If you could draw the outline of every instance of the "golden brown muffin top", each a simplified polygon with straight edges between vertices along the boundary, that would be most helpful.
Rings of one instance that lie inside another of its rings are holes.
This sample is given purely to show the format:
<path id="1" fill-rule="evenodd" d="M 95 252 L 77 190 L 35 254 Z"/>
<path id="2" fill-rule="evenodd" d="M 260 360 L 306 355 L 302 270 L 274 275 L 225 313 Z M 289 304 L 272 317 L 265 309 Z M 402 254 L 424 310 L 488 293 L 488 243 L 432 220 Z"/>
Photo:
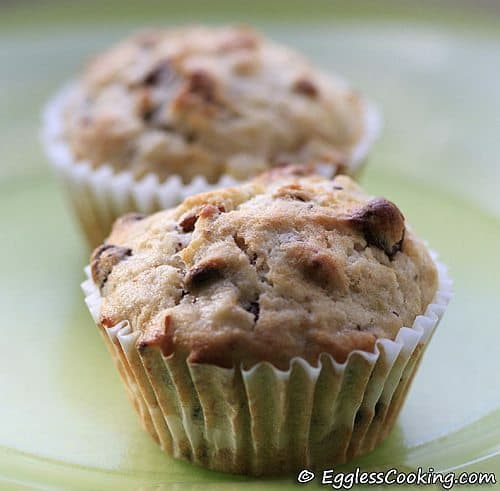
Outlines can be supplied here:
<path id="1" fill-rule="evenodd" d="M 205 176 L 209 182 L 216 182 L 224 173 L 242 181 L 274 165 L 289 161 L 298 162 L 319 161 L 328 166 L 341 166 L 347 163 L 363 132 L 363 107 L 358 96 L 340 82 L 316 69 L 297 53 L 263 38 L 252 30 L 242 27 L 186 27 L 176 29 L 142 32 L 126 40 L 95 58 L 88 66 L 68 103 L 65 113 L 65 136 L 77 160 L 87 160 L 95 167 L 108 163 L 118 170 L 130 170 L 137 178 L 151 172 L 162 180 L 175 173 L 188 183 L 196 175 Z"/>
<path id="2" fill-rule="evenodd" d="M 245 367 L 264 360 L 285 369 L 292 357 L 299 356 L 315 364 L 320 353 L 328 353 L 342 363 L 353 349 L 372 351 L 377 337 L 394 339 L 401 326 L 412 326 L 416 316 L 423 313 L 437 290 L 437 270 L 426 248 L 405 225 L 404 217 L 396 206 L 385 198 L 370 198 L 348 177 L 342 176 L 329 180 L 316 176 L 304 176 L 304 168 L 287 168 L 272 171 L 242 186 L 210 192 L 188 198 L 179 207 L 146 217 L 137 214 L 127 215 L 117 221 L 106 243 L 94 251 L 91 264 L 93 277 L 102 294 L 101 323 L 108 327 L 129 319 L 133 330 L 141 330 L 139 342 L 142 349 L 161 349 L 164 355 L 180 352 L 191 361 L 229 367 L 242 362 Z"/>

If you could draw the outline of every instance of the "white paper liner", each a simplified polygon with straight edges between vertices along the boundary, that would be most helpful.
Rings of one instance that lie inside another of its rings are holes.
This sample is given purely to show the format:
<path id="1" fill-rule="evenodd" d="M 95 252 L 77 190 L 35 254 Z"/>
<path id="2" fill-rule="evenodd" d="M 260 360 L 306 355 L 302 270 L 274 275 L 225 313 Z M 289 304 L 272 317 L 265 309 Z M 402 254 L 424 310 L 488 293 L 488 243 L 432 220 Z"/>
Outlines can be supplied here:
<path id="1" fill-rule="evenodd" d="M 451 298 L 451 282 L 445 266 L 437 261 L 436 255 L 432 253 L 439 275 L 439 286 L 434 298 L 423 315 L 418 316 L 411 327 L 402 327 L 394 340 L 378 339 L 373 353 L 354 350 L 343 364 L 337 363 L 329 354 L 322 354 L 317 367 L 300 358 L 291 359 L 289 370 L 280 370 L 265 361 L 247 370 L 239 368 L 228 369 L 206 364 L 193 364 L 175 354 L 165 358 L 158 347 L 138 348 L 139 331 L 133 331 L 127 320 L 107 329 L 99 324 L 101 296 L 90 275 L 90 268 L 85 268 L 88 278 L 82 285 L 88 307 L 110 350 L 144 427 L 164 449 L 175 457 L 185 459 L 206 467 L 227 472 L 257 475 L 286 473 L 304 468 L 328 468 L 369 452 L 388 435 L 395 421 L 425 349 Z"/>
<path id="2" fill-rule="evenodd" d="M 202 176 L 195 176 L 189 184 L 184 184 L 178 175 L 174 175 L 162 182 L 151 172 L 137 181 L 130 171 L 115 172 L 110 165 L 102 165 L 94 170 L 88 161 L 75 161 L 64 135 L 63 113 L 66 102 L 77 87 L 74 82 L 61 89 L 47 104 L 43 113 L 42 142 L 46 153 L 69 198 L 82 229 L 92 247 L 101 243 L 109 233 L 113 223 L 119 216 L 132 211 L 148 214 L 177 205 L 188 196 L 213 189 L 236 185 L 241 182 L 228 175 L 223 175 L 216 184 L 211 184 Z M 381 115 L 372 102 L 363 101 L 364 111 L 364 134 L 352 152 L 351 158 L 347 165 L 348 172 L 353 175 L 359 172 L 368 155 L 369 150 L 378 136 L 381 128 Z M 330 174 L 335 172 L 333 167 L 329 166 Z"/>

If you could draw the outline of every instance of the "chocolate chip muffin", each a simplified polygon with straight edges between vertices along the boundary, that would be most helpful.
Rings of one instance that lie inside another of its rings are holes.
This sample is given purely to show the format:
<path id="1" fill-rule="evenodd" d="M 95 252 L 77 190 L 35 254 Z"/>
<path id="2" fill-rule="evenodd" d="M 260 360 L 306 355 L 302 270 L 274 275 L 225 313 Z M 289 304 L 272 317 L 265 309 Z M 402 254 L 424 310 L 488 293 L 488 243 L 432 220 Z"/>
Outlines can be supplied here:
<path id="1" fill-rule="evenodd" d="M 427 341 L 440 316 L 447 299 L 445 275 L 424 245 L 406 225 L 402 212 L 389 199 L 368 197 L 347 175 L 330 180 L 308 174 L 304 168 L 294 167 L 272 171 L 242 186 L 213 191 L 188 198 L 179 207 L 147 217 L 129 214 L 117 221 L 106 243 L 95 250 L 91 259 L 91 279 L 87 284 L 98 325 L 130 369 L 132 382 L 144 390 L 143 413 L 163 414 L 152 432 L 165 449 L 176 455 L 215 469 L 256 474 L 284 472 L 306 466 L 338 463 L 371 450 L 390 430 Z M 178 422 L 168 422 L 177 410 Z"/>
<path id="2" fill-rule="evenodd" d="M 313 66 L 299 54 L 264 38 L 247 27 L 184 27 L 175 29 L 142 32 L 122 42 L 91 61 L 79 80 L 63 96 L 47 119 L 58 119 L 58 127 L 48 135 L 48 140 L 61 143 L 74 164 L 85 163 L 89 178 L 106 169 L 101 183 L 96 176 L 89 187 L 94 194 L 105 186 L 108 199 L 117 175 L 129 185 L 120 187 L 121 193 L 145 179 L 156 184 L 135 192 L 137 203 L 118 195 L 105 213 L 97 213 L 108 234 L 118 199 L 127 203 L 118 211 L 158 211 L 160 204 L 170 206 L 194 192 L 247 179 L 267 169 L 288 162 L 313 162 L 329 176 L 339 171 L 355 174 L 365 156 L 376 131 L 376 117 L 372 107 L 344 84 Z M 59 152 L 52 152 L 53 159 L 60 161 Z M 70 170 L 81 174 L 85 172 L 73 166 Z M 94 199 L 102 206 L 106 198 Z M 101 242 L 105 235 L 95 234 Z M 166 182 L 173 185 L 159 189 Z"/>

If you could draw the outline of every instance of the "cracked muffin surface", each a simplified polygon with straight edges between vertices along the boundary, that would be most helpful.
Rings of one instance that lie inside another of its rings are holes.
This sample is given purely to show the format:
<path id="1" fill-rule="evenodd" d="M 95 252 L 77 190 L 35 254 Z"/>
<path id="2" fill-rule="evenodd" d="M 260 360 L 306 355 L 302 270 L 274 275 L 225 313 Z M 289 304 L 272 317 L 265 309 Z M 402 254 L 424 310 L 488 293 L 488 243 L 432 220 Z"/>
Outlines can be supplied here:
<path id="1" fill-rule="evenodd" d="M 242 27 L 211 28 L 195 26 L 173 29 L 142 32 L 126 40 L 92 60 L 78 82 L 64 114 L 65 137 L 77 161 L 87 161 L 95 168 L 108 163 L 117 171 L 129 169 L 137 179 L 151 172 L 162 180 L 177 174 L 187 183 L 199 174 L 214 183 L 224 174 L 243 180 L 271 167 L 286 162 L 320 162 L 325 166 L 347 168 L 351 153 L 363 134 L 363 107 L 359 96 L 339 81 L 314 67 L 298 53 L 267 40 L 250 29 Z"/>
<path id="2" fill-rule="evenodd" d="M 387 199 L 369 197 L 347 176 L 339 176 L 332 180 L 307 174 L 307 168 L 290 167 L 271 171 L 242 186 L 210 192 L 188 198 L 178 207 L 146 217 L 137 214 L 127 215 L 117 221 L 107 242 L 93 252 L 92 275 L 102 295 L 101 322 L 107 328 L 128 319 L 133 330 L 140 330 L 139 348 L 160 348 L 164 354 L 181 353 L 191 361 L 229 367 L 239 364 L 246 366 L 265 360 L 285 369 L 292 358 L 298 355 L 315 365 L 321 353 L 328 353 L 342 363 L 353 349 L 372 351 L 378 338 L 394 339 L 402 326 L 412 327 L 415 317 L 424 312 L 437 290 L 437 271 L 425 245 L 409 230 L 399 209 Z"/>

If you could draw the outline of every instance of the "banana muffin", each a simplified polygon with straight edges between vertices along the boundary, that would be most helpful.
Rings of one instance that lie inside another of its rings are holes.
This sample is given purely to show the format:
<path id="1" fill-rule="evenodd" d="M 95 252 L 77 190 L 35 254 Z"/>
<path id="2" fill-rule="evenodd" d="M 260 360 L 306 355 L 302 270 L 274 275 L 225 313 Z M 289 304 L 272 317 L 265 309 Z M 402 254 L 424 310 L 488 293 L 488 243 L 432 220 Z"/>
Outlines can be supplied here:
<path id="1" fill-rule="evenodd" d="M 374 109 L 342 82 L 313 66 L 299 54 L 264 38 L 249 28 L 241 27 L 212 28 L 195 26 L 142 32 L 120 43 L 91 61 L 79 80 L 59 98 L 48 117 L 48 147 L 55 141 L 64 144 L 66 157 L 74 164 L 83 164 L 94 179 L 90 191 L 96 193 L 96 172 L 108 169 L 100 185 L 107 187 L 108 197 L 113 191 L 111 184 L 125 173 L 129 180 L 128 186 L 119 186 L 121 194 L 146 178 L 153 179 L 156 185 L 146 191 L 146 199 L 126 203 L 127 209 L 120 208 L 120 212 L 133 211 L 154 212 L 166 205 L 172 206 L 188 195 L 201 190 L 199 185 L 192 188 L 193 181 L 202 181 L 206 190 L 211 186 L 232 184 L 249 178 L 269 168 L 289 162 L 314 162 L 325 173 L 332 175 L 337 172 L 355 173 L 366 155 L 377 126 Z M 54 161 L 60 162 L 61 154 L 48 149 Z M 84 171 L 71 165 L 69 171 L 77 173 L 80 180 Z M 173 180 L 174 185 L 163 190 L 158 186 Z M 98 216 L 110 227 L 109 217 Z M 50 124 L 52 119 L 58 119 L 58 125 Z M 110 210 L 117 205 L 115 198 Z"/>
<path id="2" fill-rule="evenodd" d="M 406 225 L 400 209 L 387 199 L 367 196 L 347 175 L 330 180 L 308 174 L 305 168 L 293 167 L 271 171 L 243 185 L 189 197 L 179 207 L 146 217 L 134 213 L 117 220 L 107 241 L 95 250 L 91 259 L 91 281 L 86 286 L 97 322 L 132 373 L 128 382 L 144 388 L 143 414 L 148 408 L 165 414 L 152 432 L 169 452 L 216 469 L 256 474 L 281 472 L 319 463 L 327 455 L 331 465 L 366 452 L 385 436 L 392 425 L 431 331 L 443 312 L 432 316 L 443 281 L 427 248 Z M 198 412 L 195 420 L 178 415 L 183 424 L 170 422 L 175 407 L 181 412 L 187 407 Z M 423 330 L 417 323 L 427 315 L 431 319 Z M 217 431 L 226 433 L 222 440 L 216 439 Z M 274 442 L 276 430 L 282 437 Z"/>

